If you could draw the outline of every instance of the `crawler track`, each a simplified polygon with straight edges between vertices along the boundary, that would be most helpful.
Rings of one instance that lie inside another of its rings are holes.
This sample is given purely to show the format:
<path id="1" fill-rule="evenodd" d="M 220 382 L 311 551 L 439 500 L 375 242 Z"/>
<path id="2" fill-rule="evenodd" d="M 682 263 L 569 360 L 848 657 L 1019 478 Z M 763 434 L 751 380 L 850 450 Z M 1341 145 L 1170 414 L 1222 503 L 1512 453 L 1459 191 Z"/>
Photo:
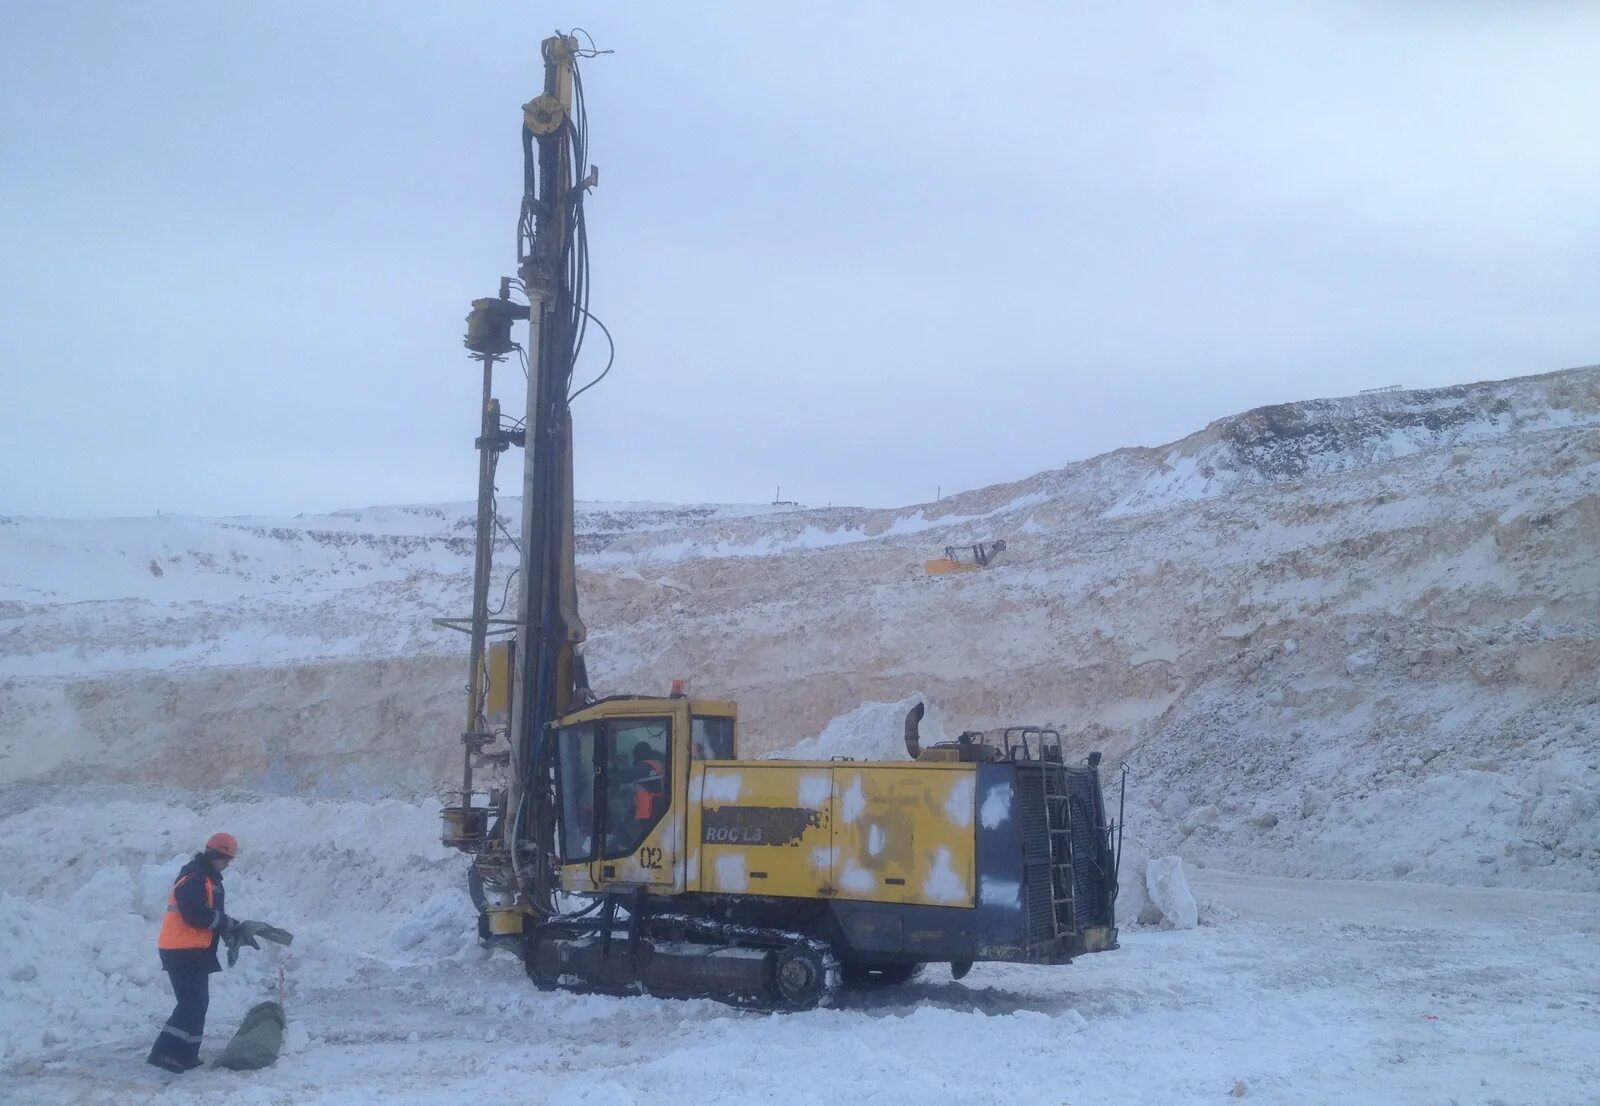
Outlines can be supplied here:
<path id="1" fill-rule="evenodd" d="M 542 989 L 621 994 L 643 994 L 671 998 L 708 998 L 742 1008 L 799 1011 L 832 1004 L 843 980 L 839 961 L 826 942 L 793 931 L 721 922 L 682 914 L 657 914 L 611 925 L 595 920 L 545 922 L 525 937 L 524 964 L 530 979 Z"/>

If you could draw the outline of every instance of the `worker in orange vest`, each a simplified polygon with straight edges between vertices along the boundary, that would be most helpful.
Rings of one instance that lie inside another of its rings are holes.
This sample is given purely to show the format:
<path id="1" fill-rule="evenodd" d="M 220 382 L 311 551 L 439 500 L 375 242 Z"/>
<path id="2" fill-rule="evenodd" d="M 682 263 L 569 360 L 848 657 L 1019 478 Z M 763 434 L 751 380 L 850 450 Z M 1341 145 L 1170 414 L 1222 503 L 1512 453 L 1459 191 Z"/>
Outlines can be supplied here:
<path id="1" fill-rule="evenodd" d="M 177 1003 L 147 1058 L 148 1063 L 179 1074 L 200 1065 L 199 1052 L 209 1000 L 209 975 L 221 970 L 217 954 L 219 940 L 239 925 L 225 913 L 222 873 L 239 853 L 239 845 L 233 834 L 216 833 L 208 839 L 202 852 L 196 854 L 182 869 L 171 890 L 157 944 L 163 968 L 169 976 Z"/>
<path id="2" fill-rule="evenodd" d="M 649 743 L 641 741 L 636 744 L 632 752 L 632 759 L 637 776 L 635 783 L 634 802 L 634 816 L 636 821 L 642 823 L 651 822 L 664 806 L 665 765 Z"/>

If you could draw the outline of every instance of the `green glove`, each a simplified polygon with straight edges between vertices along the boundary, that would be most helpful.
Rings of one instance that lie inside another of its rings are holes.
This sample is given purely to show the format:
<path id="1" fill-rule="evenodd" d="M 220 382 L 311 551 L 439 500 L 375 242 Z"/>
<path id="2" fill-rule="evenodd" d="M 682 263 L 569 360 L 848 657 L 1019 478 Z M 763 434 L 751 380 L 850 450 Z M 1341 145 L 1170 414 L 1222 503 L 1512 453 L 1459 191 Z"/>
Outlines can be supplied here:
<path id="1" fill-rule="evenodd" d="M 254 934 L 247 932 L 242 925 L 233 927 L 223 938 L 227 946 L 227 963 L 230 968 L 236 965 L 239 957 L 241 947 L 247 945 L 252 948 L 260 949 L 259 945 Z"/>
<path id="2" fill-rule="evenodd" d="M 290 932 L 263 922 L 255 921 L 238 921 L 228 927 L 222 938 L 228 946 L 227 961 L 229 967 L 236 965 L 241 947 L 246 946 L 257 949 L 261 947 L 256 938 L 287 946 L 292 943 L 293 936 Z"/>

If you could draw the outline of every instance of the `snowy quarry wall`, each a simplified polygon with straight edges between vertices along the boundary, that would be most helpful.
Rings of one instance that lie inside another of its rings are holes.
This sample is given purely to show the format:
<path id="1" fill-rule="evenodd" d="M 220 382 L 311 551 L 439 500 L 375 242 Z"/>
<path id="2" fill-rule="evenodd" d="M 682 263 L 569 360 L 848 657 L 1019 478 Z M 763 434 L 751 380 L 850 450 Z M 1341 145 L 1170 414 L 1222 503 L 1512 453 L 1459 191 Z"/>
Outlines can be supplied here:
<path id="1" fill-rule="evenodd" d="M 927 696 L 951 733 L 1021 722 L 1058 726 L 1074 751 L 1098 748 L 1130 769 L 1128 831 L 1149 854 L 1261 872 L 1600 888 L 1600 472 L 1600 369 L 1585 369 L 1496 383 L 1281 405 L 1222 420 L 1169 447 L 1127 449 L 1017 481 L 897 510 L 586 504 L 579 512 L 580 585 L 596 690 L 660 693 L 682 676 L 695 694 L 739 699 L 746 756 L 814 740 L 841 753 L 857 738 L 818 737 L 857 706 Z M 431 616 L 465 614 L 470 581 L 470 507 L 462 504 L 373 509 L 305 519 L 0 520 L 0 782 L 17 798 L 81 785 L 173 787 L 329 798 L 402 796 L 426 809 L 455 766 L 465 670 L 464 638 L 430 626 Z M 1008 551 L 987 571 L 929 578 L 921 563 L 951 545 L 1004 537 Z M 858 756 L 882 747 L 861 737 Z"/>

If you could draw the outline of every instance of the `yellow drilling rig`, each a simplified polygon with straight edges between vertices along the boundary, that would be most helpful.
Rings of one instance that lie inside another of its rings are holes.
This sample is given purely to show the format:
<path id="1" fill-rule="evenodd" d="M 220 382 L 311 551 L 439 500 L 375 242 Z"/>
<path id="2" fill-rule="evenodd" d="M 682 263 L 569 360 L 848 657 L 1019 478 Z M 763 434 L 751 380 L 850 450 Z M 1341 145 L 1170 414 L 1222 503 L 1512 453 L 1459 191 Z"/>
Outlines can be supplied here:
<path id="1" fill-rule="evenodd" d="M 502 279 L 498 296 L 473 301 L 464 344 L 483 367 L 473 611 L 470 618 L 438 620 L 471 634 L 461 791 L 444 810 L 444 841 L 473 855 L 469 880 L 484 940 L 513 946 L 536 986 L 699 998 L 796 1011 L 828 1003 L 843 982 L 887 984 L 907 980 L 923 963 L 946 962 L 958 979 L 980 960 L 1062 965 L 1080 954 L 1114 949 L 1120 815 L 1108 819 L 1096 754 L 1070 761 L 1056 731 L 1025 726 L 923 747 L 920 704 L 905 718 L 906 761 L 741 761 L 736 703 L 683 695 L 596 697 L 587 684 L 574 566 L 571 400 L 574 365 L 590 321 L 584 205 L 599 176 L 590 164 L 579 61 L 599 52 L 559 33 L 543 42 L 544 91 L 523 108 L 524 176 L 516 278 Z M 513 446 L 524 450 L 517 603 L 512 619 L 490 615 L 497 459 Z M 520 349 L 511 332 L 527 323 L 528 393 L 525 417 L 506 419 L 493 395 L 493 366 Z"/>

